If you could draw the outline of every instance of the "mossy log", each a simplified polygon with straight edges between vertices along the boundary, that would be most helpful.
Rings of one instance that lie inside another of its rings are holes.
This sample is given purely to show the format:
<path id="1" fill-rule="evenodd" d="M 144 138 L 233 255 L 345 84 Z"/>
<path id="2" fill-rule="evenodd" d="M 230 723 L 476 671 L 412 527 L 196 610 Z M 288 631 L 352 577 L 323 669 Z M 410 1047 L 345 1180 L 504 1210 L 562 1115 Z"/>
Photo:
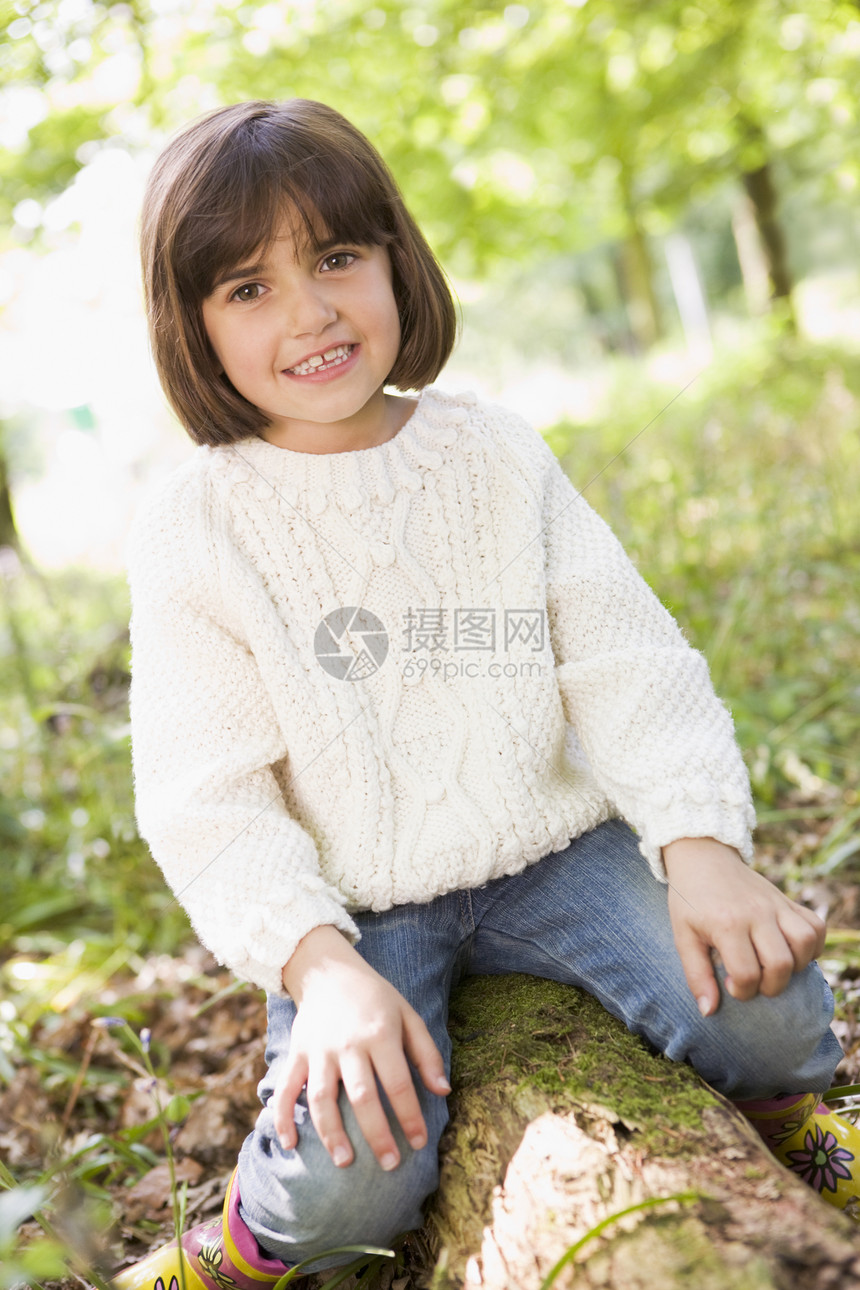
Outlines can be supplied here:
<path id="1" fill-rule="evenodd" d="M 443 1140 L 441 1185 L 428 1210 L 424 1236 L 436 1265 L 425 1281 L 430 1290 L 538 1290 L 565 1252 L 607 1218 L 640 1202 L 677 1196 L 613 1222 L 591 1238 L 553 1280 L 554 1290 L 602 1287 L 608 1290 L 669 1290 L 689 1286 L 699 1290 L 819 1290 L 860 1286 L 860 1229 L 775 1161 L 743 1118 L 688 1068 L 657 1056 L 585 994 L 557 983 L 521 976 L 470 978 L 452 997 L 451 1030 L 454 1046 L 451 1120 Z"/>

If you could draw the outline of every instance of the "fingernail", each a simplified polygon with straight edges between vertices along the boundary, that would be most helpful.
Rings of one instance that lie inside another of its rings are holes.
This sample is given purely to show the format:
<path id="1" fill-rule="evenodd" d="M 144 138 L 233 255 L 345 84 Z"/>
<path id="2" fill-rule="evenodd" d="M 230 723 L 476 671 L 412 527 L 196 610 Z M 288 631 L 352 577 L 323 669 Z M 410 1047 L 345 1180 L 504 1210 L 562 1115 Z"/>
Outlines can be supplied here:
<path id="1" fill-rule="evenodd" d="M 706 996 L 700 996 L 697 1001 L 699 1010 L 703 1017 L 707 1017 L 712 1012 L 712 1007 L 710 999 Z"/>
<path id="2" fill-rule="evenodd" d="M 435 1081 L 436 1087 L 440 1089 L 442 1092 L 449 1093 L 451 1092 L 451 1086 L 445 1076 L 438 1076 Z"/>
<path id="3" fill-rule="evenodd" d="M 340 1146 L 336 1147 L 333 1153 L 333 1160 L 336 1166 L 341 1166 L 347 1163 L 349 1159 L 349 1151 L 341 1144 Z"/>
<path id="4" fill-rule="evenodd" d="M 397 1155 L 391 1152 L 387 1152 L 380 1160 L 380 1166 L 385 1171 L 391 1171 L 397 1167 L 398 1163 L 398 1159 Z"/>
<path id="5" fill-rule="evenodd" d="M 424 1147 L 426 1140 L 423 1135 L 417 1134 L 410 1139 L 410 1145 L 414 1150 L 418 1150 Z"/>

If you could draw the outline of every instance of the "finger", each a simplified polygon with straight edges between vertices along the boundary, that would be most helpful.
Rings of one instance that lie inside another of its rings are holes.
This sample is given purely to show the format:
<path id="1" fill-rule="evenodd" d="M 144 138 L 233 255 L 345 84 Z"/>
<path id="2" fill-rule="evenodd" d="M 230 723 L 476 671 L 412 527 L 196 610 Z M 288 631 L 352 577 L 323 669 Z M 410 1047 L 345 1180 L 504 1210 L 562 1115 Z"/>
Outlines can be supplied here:
<path id="1" fill-rule="evenodd" d="M 405 1057 L 402 1044 L 397 1044 L 386 1054 L 373 1054 L 379 1079 L 389 1100 L 392 1110 L 412 1148 L 417 1151 L 427 1144 L 427 1131 L 416 1089 L 414 1079 Z"/>
<path id="2" fill-rule="evenodd" d="M 675 940 L 684 973 L 688 986 L 696 1000 L 700 1013 L 704 1016 L 708 1016 L 715 1012 L 719 1005 L 719 989 L 715 975 L 709 947 L 688 924 L 682 924 L 675 930 Z"/>
<path id="3" fill-rule="evenodd" d="M 722 960 L 726 971 L 725 988 L 732 997 L 740 1001 L 745 1001 L 755 997 L 759 990 L 762 976 L 762 967 L 749 933 L 744 932 L 715 937 L 715 948 Z"/>
<path id="4" fill-rule="evenodd" d="M 365 1055 L 355 1053 L 341 1058 L 341 1072 L 345 1091 L 354 1111 L 361 1132 L 383 1170 L 389 1171 L 397 1167 L 400 1161 L 400 1154 L 387 1117 L 380 1098 L 373 1066 Z"/>
<path id="5" fill-rule="evenodd" d="M 787 987 L 795 969 L 795 962 L 792 950 L 778 923 L 771 923 L 753 930 L 753 945 L 760 968 L 760 977 L 757 990 L 764 996 L 773 997 L 779 995 Z"/>
<path id="6" fill-rule="evenodd" d="M 353 1150 L 343 1124 L 338 1101 L 341 1073 L 336 1061 L 332 1058 L 322 1060 L 309 1075 L 307 1085 L 307 1100 L 312 1121 L 320 1139 L 336 1166 L 345 1167 L 353 1161 Z"/>
<path id="7" fill-rule="evenodd" d="M 283 1079 L 278 1082 L 272 1100 L 274 1127 L 280 1143 L 285 1150 L 292 1150 L 297 1142 L 297 1133 L 295 1123 L 295 1107 L 307 1078 L 307 1061 L 297 1060 L 289 1065 Z"/>
<path id="8" fill-rule="evenodd" d="M 825 948 L 826 924 L 818 915 L 802 906 L 794 905 L 787 915 L 780 915 L 779 922 L 793 955 L 795 970 L 801 971 L 822 954 Z"/>
<path id="9" fill-rule="evenodd" d="M 408 1005 L 405 1006 L 403 1020 L 403 1046 L 408 1058 L 417 1069 L 425 1086 L 429 1091 L 445 1096 L 452 1091 L 446 1072 L 443 1058 L 426 1025 L 420 1015 Z"/>

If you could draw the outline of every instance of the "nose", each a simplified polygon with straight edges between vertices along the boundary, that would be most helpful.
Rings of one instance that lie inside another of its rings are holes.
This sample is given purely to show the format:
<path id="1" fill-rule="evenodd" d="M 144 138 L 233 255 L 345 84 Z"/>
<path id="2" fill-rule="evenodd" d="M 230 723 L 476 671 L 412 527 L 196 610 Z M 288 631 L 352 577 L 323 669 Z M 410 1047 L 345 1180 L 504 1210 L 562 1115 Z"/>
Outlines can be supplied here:
<path id="1" fill-rule="evenodd" d="M 339 317 L 327 290 L 327 285 L 309 277 L 294 284 L 287 298 L 286 309 L 292 333 L 297 337 L 305 335 L 318 335 Z"/>

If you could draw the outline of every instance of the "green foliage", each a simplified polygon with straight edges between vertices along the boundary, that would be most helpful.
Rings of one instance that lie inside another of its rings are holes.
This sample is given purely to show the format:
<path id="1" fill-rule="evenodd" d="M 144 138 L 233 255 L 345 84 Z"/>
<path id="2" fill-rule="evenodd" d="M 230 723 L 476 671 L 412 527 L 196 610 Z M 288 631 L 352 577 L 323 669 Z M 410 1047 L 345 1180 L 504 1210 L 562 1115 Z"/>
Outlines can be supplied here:
<path id="1" fill-rule="evenodd" d="M 7 215 L 19 202 L 37 195 L 41 197 L 60 192 L 72 182 L 80 167 L 79 152 L 83 146 L 103 136 L 102 114 L 90 108 L 79 106 L 63 111 L 56 111 L 34 126 L 29 132 L 25 149 L 20 152 L 0 151 L 0 184 L 3 194 L 2 202 Z"/>
<path id="2" fill-rule="evenodd" d="M 860 373 L 848 354 L 788 341 L 777 343 L 746 328 L 677 399 L 681 376 L 656 381 L 642 364 L 619 362 L 604 389 L 601 414 L 587 426 L 561 425 L 549 436 L 573 480 L 612 525 L 645 576 L 709 660 L 715 684 L 732 709 L 741 745 L 747 752 L 760 805 L 770 806 L 791 790 L 833 816 L 834 832 L 825 843 L 824 856 L 849 836 L 838 822 L 858 804 L 860 713 L 857 585 L 860 580 L 860 521 L 855 500 L 860 460 Z"/>
<path id="3" fill-rule="evenodd" d="M 65 985 L 71 998 L 117 970 L 143 946 L 153 951 L 175 946 L 187 923 L 170 898 L 136 831 L 131 792 L 127 705 L 128 653 L 126 592 L 121 583 L 74 571 L 52 579 L 13 564 L 5 575 L 5 618 L 0 624 L 0 680 L 4 717 L 0 737 L 2 760 L 2 803 L 0 834 L 5 859 L 0 874 L 0 941 L 6 954 L 24 953 L 39 961 L 38 974 L 44 990 Z"/>
<path id="4" fill-rule="evenodd" d="M 528 5 L 492 0 L 426 0 L 408 7 L 399 0 L 334 0 L 322 5 L 176 1 L 171 7 L 19 0 L 0 21 L 9 36 L 0 58 L 0 74 L 9 90 L 31 87 L 42 95 L 44 119 L 0 161 L 5 200 L 12 207 L 23 191 L 38 199 L 65 185 L 76 167 L 107 139 L 136 151 L 141 141 L 164 135 L 206 107 L 250 97 L 305 96 L 324 99 L 350 116 L 379 144 L 436 247 L 456 273 L 476 273 L 513 259 L 528 261 L 556 250 L 577 251 L 642 230 L 659 234 L 673 225 L 691 202 L 772 157 L 834 201 L 854 205 L 860 176 L 856 79 L 856 6 L 845 0 L 798 0 L 790 9 L 778 0 L 698 6 L 679 0 L 532 0 Z"/>
<path id="5" fill-rule="evenodd" d="M 0 1193 L 0 1289 L 9 1290 L 16 1285 L 29 1285 L 44 1278 L 62 1276 L 65 1270 L 62 1246 L 48 1239 L 32 1244 L 27 1248 L 22 1247 L 16 1235 L 21 1224 L 40 1208 L 47 1198 L 47 1187 L 28 1186 L 11 1188 Z"/>
<path id="6" fill-rule="evenodd" d="M 65 1277 L 72 1268 L 79 1276 L 83 1272 L 97 1290 L 110 1290 L 89 1256 L 76 1248 L 79 1243 L 90 1246 L 89 1234 L 104 1226 L 107 1211 L 76 1203 L 72 1206 L 64 1189 L 55 1187 L 48 1171 L 34 1184 L 19 1185 L 5 1164 L 0 1161 L 0 1290 L 12 1290 L 17 1287 L 30 1286 L 40 1290 L 43 1280 Z M 67 1233 L 87 1231 L 82 1241 L 60 1234 L 47 1214 L 47 1210 L 58 1211 Z M 27 1229 L 34 1224 L 41 1230 L 35 1239 Z"/>

